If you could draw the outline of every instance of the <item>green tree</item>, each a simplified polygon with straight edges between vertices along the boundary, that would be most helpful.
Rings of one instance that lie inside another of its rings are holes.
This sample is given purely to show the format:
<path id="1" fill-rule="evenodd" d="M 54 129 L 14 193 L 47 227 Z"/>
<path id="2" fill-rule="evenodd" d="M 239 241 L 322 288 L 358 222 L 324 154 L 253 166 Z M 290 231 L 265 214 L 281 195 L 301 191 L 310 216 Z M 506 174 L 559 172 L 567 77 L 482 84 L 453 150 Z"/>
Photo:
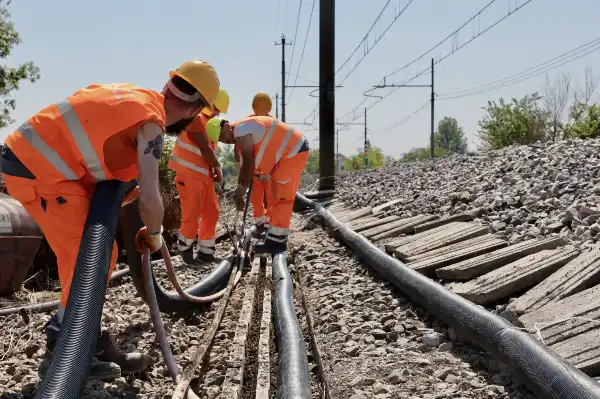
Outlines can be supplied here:
<path id="1" fill-rule="evenodd" d="M 570 111 L 572 121 L 564 130 L 565 137 L 576 137 L 584 139 L 589 138 L 594 138 L 600 136 L 600 106 L 597 104 L 589 105 L 585 103 L 579 102 L 574 104 Z"/>
<path id="2" fill-rule="evenodd" d="M 409 151 L 402 156 L 399 161 L 403 163 L 422 161 L 427 160 L 431 158 L 431 151 L 430 147 L 423 147 L 421 148 L 414 148 Z M 438 146 L 434 147 L 434 154 L 435 158 L 439 158 L 448 156 L 451 153 L 447 150 Z"/>
<path id="3" fill-rule="evenodd" d="M 541 98 L 536 92 L 531 95 L 527 95 L 519 100 L 512 98 L 511 103 L 506 103 L 502 98 L 497 101 L 488 101 L 488 106 L 483 108 L 487 112 L 482 120 L 478 122 L 479 126 L 479 136 L 482 142 L 484 148 L 495 149 L 517 144 L 530 144 L 545 139 L 549 122 L 549 116 L 548 112 L 540 107 L 539 102 Z"/>
<path id="4" fill-rule="evenodd" d="M 235 184 L 237 177 L 238 172 L 236 167 L 234 147 L 233 145 L 227 145 L 219 144 L 216 153 L 218 159 L 224 176 L 224 188 L 229 187 Z"/>
<path id="5" fill-rule="evenodd" d="M 385 158 L 380 148 L 372 146 L 371 147 L 369 143 L 367 154 L 369 164 L 369 168 L 375 168 L 385 166 Z M 344 162 L 344 170 L 357 170 L 364 169 L 364 152 L 360 151 L 355 155 L 345 159 Z"/>
<path id="6" fill-rule="evenodd" d="M 174 180 L 175 172 L 169 169 L 168 166 L 169 160 L 175 143 L 175 139 L 169 136 L 165 136 L 163 150 L 159 164 L 159 178 L 160 186 L 167 190 L 175 190 Z"/>
<path id="7" fill-rule="evenodd" d="M 309 158 L 305 167 L 304 172 L 308 174 L 318 174 L 319 172 L 319 158 L 320 156 L 319 149 L 318 148 L 310 150 L 310 153 Z"/>
<path id="8" fill-rule="evenodd" d="M 438 129 L 434 136 L 436 146 L 451 153 L 459 153 L 463 154 L 466 153 L 468 145 L 463 129 L 458 124 L 457 119 L 450 117 L 444 117 L 438 124 Z"/>
<path id="9" fill-rule="evenodd" d="M 16 67 L 9 67 L 4 65 L 0 65 L 0 96 L 3 100 L 3 106 L 0 107 L 0 129 L 15 121 L 11 117 L 11 112 L 16 108 L 16 101 L 10 94 L 15 90 L 19 90 L 21 80 L 28 80 L 33 83 L 40 78 L 39 69 L 31 62 L 27 62 Z M 21 43 L 20 37 L 14 28 L 8 8 L 11 2 L 10 0 L 0 0 L 0 58 L 7 58 L 11 53 L 13 47 Z"/>

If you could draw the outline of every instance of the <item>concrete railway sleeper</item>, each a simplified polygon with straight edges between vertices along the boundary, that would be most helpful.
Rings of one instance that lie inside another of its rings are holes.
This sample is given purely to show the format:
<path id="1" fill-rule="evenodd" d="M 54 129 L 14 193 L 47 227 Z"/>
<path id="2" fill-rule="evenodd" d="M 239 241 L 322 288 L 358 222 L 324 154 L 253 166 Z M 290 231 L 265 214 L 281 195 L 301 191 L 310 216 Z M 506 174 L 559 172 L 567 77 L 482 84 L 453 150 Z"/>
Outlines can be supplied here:
<path id="1" fill-rule="evenodd" d="M 491 313 L 454 293 L 394 258 L 386 254 L 364 237 L 354 232 L 319 204 L 297 194 L 297 202 L 305 205 L 312 209 L 335 235 L 356 252 L 361 259 L 413 301 L 421 305 L 442 322 L 453 327 L 456 333 L 480 346 L 511 368 L 514 376 L 522 381 L 541 398 L 600 398 L 600 385 L 521 329 L 516 328 L 504 319 Z M 443 252 L 442 247 L 456 244 L 458 248 L 461 241 L 469 240 L 480 241 L 475 237 L 482 236 L 478 231 L 476 236 L 458 222 L 454 222 L 452 235 L 439 233 L 437 228 L 425 231 L 421 234 L 431 236 L 418 242 L 409 236 L 405 239 L 399 239 L 395 247 L 401 249 L 403 256 L 422 258 L 427 251 Z M 544 277 L 558 269 L 571 258 L 554 265 L 546 266 Z M 346 211 L 345 215 L 351 215 L 342 218 L 346 222 L 361 218 L 352 216 L 359 213 Z M 400 234 L 396 234 L 385 238 L 396 237 Z M 336 204 L 338 211 L 343 208 Z"/>

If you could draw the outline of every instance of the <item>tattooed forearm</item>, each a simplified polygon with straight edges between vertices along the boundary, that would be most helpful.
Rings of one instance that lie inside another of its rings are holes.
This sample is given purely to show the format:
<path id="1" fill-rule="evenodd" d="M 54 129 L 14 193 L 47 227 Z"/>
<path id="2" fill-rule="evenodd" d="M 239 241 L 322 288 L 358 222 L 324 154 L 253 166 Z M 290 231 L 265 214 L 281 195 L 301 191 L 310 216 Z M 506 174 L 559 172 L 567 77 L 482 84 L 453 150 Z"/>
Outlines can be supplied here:
<path id="1" fill-rule="evenodd" d="M 144 154 L 147 154 L 152 153 L 153 157 L 158 160 L 160 159 L 162 154 L 163 148 L 163 138 L 162 134 L 157 136 L 153 139 L 154 140 L 149 141 L 147 146 L 144 151 Z"/>

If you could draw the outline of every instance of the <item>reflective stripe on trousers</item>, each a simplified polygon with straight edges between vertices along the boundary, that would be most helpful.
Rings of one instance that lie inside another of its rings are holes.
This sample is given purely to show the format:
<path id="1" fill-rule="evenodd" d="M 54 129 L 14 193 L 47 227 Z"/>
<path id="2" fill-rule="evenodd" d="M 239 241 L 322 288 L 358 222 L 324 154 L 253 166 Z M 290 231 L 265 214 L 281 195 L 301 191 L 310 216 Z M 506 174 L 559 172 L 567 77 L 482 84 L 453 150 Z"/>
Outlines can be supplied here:
<path id="1" fill-rule="evenodd" d="M 175 162 L 187 168 L 208 176 L 210 172 L 206 169 L 193 164 L 193 163 L 187 161 L 175 156 L 176 155 L 171 155 L 170 159 Z"/>
<path id="2" fill-rule="evenodd" d="M 96 181 L 102 181 L 107 179 L 105 172 L 89 138 L 72 106 L 68 100 L 65 100 L 56 104 L 59 111 L 76 145 L 84 160 L 89 173 L 93 176 Z M 55 150 L 48 146 L 38 133 L 27 120 L 17 130 L 27 142 L 55 168 L 67 180 L 78 180 L 77 175 L 60 156 Z"/>

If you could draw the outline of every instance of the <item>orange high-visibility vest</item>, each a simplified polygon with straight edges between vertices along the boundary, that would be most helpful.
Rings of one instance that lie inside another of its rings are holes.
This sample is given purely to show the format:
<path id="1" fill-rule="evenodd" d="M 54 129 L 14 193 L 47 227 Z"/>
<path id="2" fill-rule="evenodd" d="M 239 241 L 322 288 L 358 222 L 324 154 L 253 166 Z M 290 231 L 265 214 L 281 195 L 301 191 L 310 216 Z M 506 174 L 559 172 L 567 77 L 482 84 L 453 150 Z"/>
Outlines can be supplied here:
<path id="1" fill-rule="evenodd" d="M 91 183 L 109 180 L 131 181 L 139 176 L 136 141 L 139 126 L 148 122 L 154 123 L 165 129 L 164 97 L 159 93 L 128 84 L 94 84 L 78 91 L 61 102 L 48 106 L 34 115 L 7 137 L 5 143 L 37 179 L 50 183 L 80 180 L 85 183 Z M 118 152 L 121 166 L 120 170 L 108 170 L 105 155 Z M 106 147 L 107 140 L 118 133 L 124 133 L 124 144 L 120 148 Z"/>
<path id="2" fill-rule="evenodd" d="M 277 119 L 270 116 L 251 116 L 233 123 L 233 129 L 242 122 L 253 121 L 260 123 L 265 127 L 265 134 L 260 141 L 254 143 L 255 168 L 262 174 L 272 174 L 276 169 L 277 164 L 284 158 L 288 158 L 294 156 L 300 149 L 305 140 L 304 136 L 295 128 Z"/>
<path id="3" fill-rule="evenodd" d="M 175 143 L 172 154 L 169 161 L 168 167 L 178 173 L 192 173 L 197 178 L 204 180 L 210 179 L 212 182 L 212 176 L 210 172 L 211 166 L 204 158 L 199 147 L 191 138 L 191 133 L 198 133 L 205 134 L 205 129 L 208 118 L 201 113 L 188 127 L 185 131 L 180 134 Z M 210 147 L 216 152 L 217 144 L 209 140 Z"/>

